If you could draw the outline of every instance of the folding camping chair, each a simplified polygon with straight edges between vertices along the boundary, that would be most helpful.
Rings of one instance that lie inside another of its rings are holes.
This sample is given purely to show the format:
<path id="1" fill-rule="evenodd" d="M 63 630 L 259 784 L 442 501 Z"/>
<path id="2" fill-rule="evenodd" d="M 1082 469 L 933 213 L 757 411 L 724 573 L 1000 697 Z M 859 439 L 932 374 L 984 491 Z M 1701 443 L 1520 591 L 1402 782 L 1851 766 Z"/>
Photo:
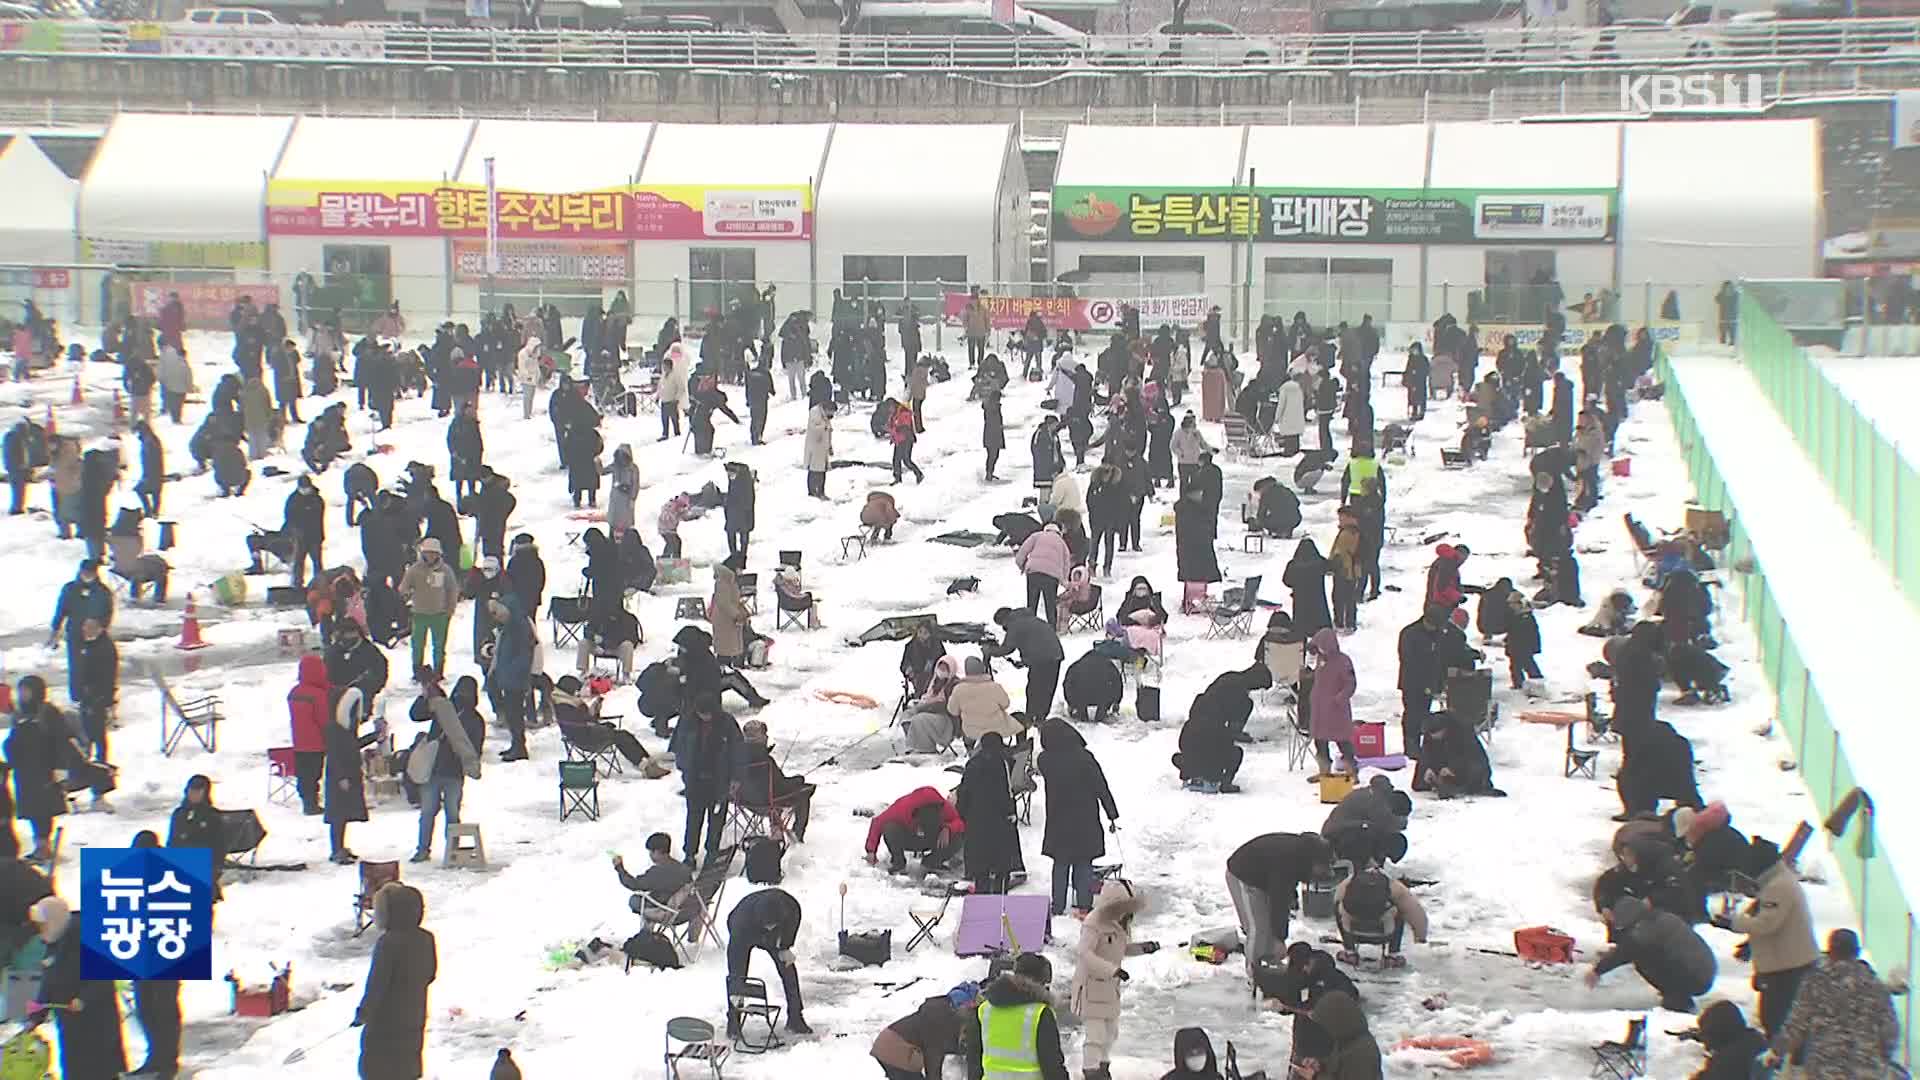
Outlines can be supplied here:
<path id="1" fill-rule="evenodd" d="M 1306 768 L 1314 756 L 1313 743 L 1310 732 L 1304 724 L 1298 705 L 1298 690 L 1284 705 L 1277 732 L 1282 748 L 1286 754 L 1288 771 L 1298 771 Z"/>
<path id="2" fill-rule="evenodd" d="M 751 615 L 758 615 L 758 573 L 740 572 L 735 574 L 739 597 Z"/>
<path id="3" fill-rule="evenodd" d="M 1590 779 L 1597 779 L 1597 761 L 1600 751 L 1591 747 L 1583 747 L 1576 744 L 1575 732 L 1578 725 L 1574 723 L 1566 723 L 1567 741 L 1563 771 L 1563 778 L 1573 778 L 1577 776 L 1584 776 Z"/>
<path id="4" fill-rule="evenodd" d="M 660 931 L 668 937 L 683 963 L 690 966 L 697 960 L 704 943 L 709 941 L 717 948 L 725 949 L 715 921 L 739 846 L 728 846 L 715 851 L 690 884 L 675 894 L 666 905 L 657 903 L 643 893 L 634 893 L 645 928 Z"/>
<path id="5" fill-rule="evenodd" d="M 728 827 L 737 843 L 743 847 L 749 839 L 764 837 L 786 844 L 792 833 L 794 810 L 788 805 L 751 806 L 736 798 L 728 803 Z"/>
<path id="6" fill-rule="evenodd" d="M 557 651 L 568 646 L 577 647 L 581 642 L 587 621 L 589 609 L 587 596 L 583 594 L 578 596 L 553 596 L 548 599 L 549 620 L 551 625 L 553 648 Z"/>
<path id="7" fill-rule="evenodd" d="M 1594 1077 L 1608 1077 L 1612 1080 L 1634 1080 L 1647 1074 L 1647 1018 L 1643 1016 L 1629 1021 L 1625 1037 L 1620 1041 L 1607 1041 L 1592 1046 L 1595 1062 L 1590 1075 Z"/>
<path id="8" fill-rule="evenodd" d="M 729 975 L 727 982 L 728 1006 L 734 1028 L 732 1035 L 733 1048 L 740 1053 L 750 1055 L 766 1053 L 783 1045 L 777 1033 L 781 1007 L 770 1003 L 764 980 L 746 976 Z M 750 1025 L 765 1025 L 764 1035 L 757 1038 L 750 1033 Z"/>
<path id="9" fill-rule="evenodd" d="M 259 848 L 268 834 L 254 810 L 250 809 L 217 811 L 223 837 L 226 844 L 225 866 L 243 869 L 249 868 L 257 863 Z M 244 863 L 237 861 L 240 857 L 246 858 Z"/>
<path id="10" fill-rule="evenodd" d="M 558 763 L 560 811 L 560 821 L 564 822 L 574 813 L 584 814 L 590 821 L 598 821 L 601 813 L 598 795 L 598 776 L 594 761 L 564 760 Z"/>
<path id="11" fill-rule="evenodd" d="M 931 942 L 934 933 L 942 923 L 953 899 L 957 896 L 969 895 L 968 887 L 957 882 L 948 883 L 946 891 L 942 894 L 939 906 L 933 909 L 920 909 L 909 907 L 908 913 L 916 928 L 915 932 L 905 945 L 905 951 L 909 953 L 919 944 Z"/>
<path id="12" fill-rule="evenodd" d="M 1085 632 L 1100 633 L 1104 625 L 1104 605 L 1101 586 L 1095 582 L 1086 586 L 1085 599 L 1068 605 L 1061 610 L 1065 633 Z"/>
<path id="13" fill-rule="evenodd" d="M 1611 727 L 1612 715 L 1601 711 L 1598 705 L 1598 694 L 1589 690 L 1584 696 L 1585 712 L 1585 721 L 1589 728 L 1589 739 L 1594 742 L 1618 742 L 1618 732 Z"/>
<path id="14" fill-rule="evenodd" d="M 1208 640 L 1230 636 L 1244 636 L 1251 633 L 1253 615 L 1257 607 L 1257 598 L 1262 576 L 1255 575 L 1247 578 L 1237 597 L 1233 593 L 1231 588 L 1220 604 L 1214 605 L 1209 611 L 1209 622 L 1204 635 Z"/>
<path id="15" fill-rule="evenodd" d="M 1253 432 L 1247 420 L 1235 413 L 1226 413 L 1222 419 L 1225 441 L 1225 457 L 1229 460 L 1244 459 L 1250 456 L 1252 452 Z"/>
<path id="16" fill-rule="evenodd" d="M 775 583 L 776 609 L 776 631 L 786 629 L 804 632 L 814 628 L 813 624 L 817 621 L 817 598 L 810 592 L 794 592 L 788 587 L 783 587 L 782 579 L 777 577 Z M 798 573 L 796 568 L 792 588 L 798 588 Z"/>
<path id="17" fill-rule="evenodd" d="M 373 922 L 374 898 L 381 887 L 388 883 L 400 881 L 400 864 L 396 861 L 378 862 L 364 861 L 359 863 L 359 884 L 353 905 L 355 929 L 354 936 L 359 937 Z"/>
<path id="18" fill-rule="evenodd" d="M 568 734 L 567 725 L 559 725 L 564 761 L 589 763 L 593 765 L 597 774 L 609 777 L 623 773 L 624 769 L 617 747 L 611 740 L 597 750 L 589 750 L 573 742 Z M 615 716 L 601 719 L 610 722 L 621 717 Z"/>
<path id="19" fill-rule="evenodd" d="M 291 747 L 277 747 L 268 749 L 268 784 L 267 799 L 270 805 L 291 805 L 297 801 L 299 796 L 295 749 Z"/>
<path id="20" fill-rule="evenodd" d="M 705 601 L 697 597 L 680 597 L 675 600 L 674 619 L 678 621 L 687 620 L 706 621 L 708 617 L 707 605 Z"/>
<path id="21" fill-rule="evenodd" d="M 704 1064 L 712 1080 L 722 1080 L 722 1065 L 731 1052 L 726 1042 L 718 1040 L 713 1026 L 709 1021 L 688 1017 L 676 1017 L 668 1021 L 665 1030 L 663 1054 L 668 1080 L 684 1080 L 680 1071 L 681 1065 L 690 1065 L 696 1069 Z"/>
<path id="22" fill-rule="evenodd" d="M 183 700 L 175 696 L 164 677 L 156 670 L 148 672 L 160 695 L 161 741 L 163 756 L 170 756 L 189 733 L 209 753 L 217 752 L 217 727 L 222 718 L 221 699 L 216 695 L 204 695 Z"/>

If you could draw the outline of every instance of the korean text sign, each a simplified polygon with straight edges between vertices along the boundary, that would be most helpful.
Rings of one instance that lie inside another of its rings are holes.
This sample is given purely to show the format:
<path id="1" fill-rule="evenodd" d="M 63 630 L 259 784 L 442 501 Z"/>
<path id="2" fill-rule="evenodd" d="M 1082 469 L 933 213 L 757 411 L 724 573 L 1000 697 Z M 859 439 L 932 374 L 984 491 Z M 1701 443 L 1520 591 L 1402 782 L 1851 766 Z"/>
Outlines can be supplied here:
<path id="1" fill-rule="evenodd" d="M 80 917 L 83 980 L 211 979 L 212 852 L 203 848 L 87 848 L 82 851 Z"/>
<path id="2" fill-rule="evenodd" d="M 1614 233 L 1615 192 L 1610 189 L 1527 192 L 1421 189 L 1326 190 L 1322 189 L 1183 189 L 1062 186 L 1054 192 L 1053 238 L 1057 241 L 1227 241 L 1250 238 L 1266 243 L 1466 244 L 1511 241 L 1572 243 L 1609 241 Z"/>
<path id="3" fill-rule="evenodd" d="M 727 239 L 804 239 L 812 234 L 812 191 L 804 185 L 769 185 L 722 188 L 699 185 L 643 185 L 616 189 L 565 193 L 530 193 L 503 186 L 496 196 L 495 213 L 501 238 L 530 240 Z M 268 185 L 267 232 L 284 236 L 480 237 L 487 234 L 487 189 L 479 185 L 441 183 L 275 180 Z"/>

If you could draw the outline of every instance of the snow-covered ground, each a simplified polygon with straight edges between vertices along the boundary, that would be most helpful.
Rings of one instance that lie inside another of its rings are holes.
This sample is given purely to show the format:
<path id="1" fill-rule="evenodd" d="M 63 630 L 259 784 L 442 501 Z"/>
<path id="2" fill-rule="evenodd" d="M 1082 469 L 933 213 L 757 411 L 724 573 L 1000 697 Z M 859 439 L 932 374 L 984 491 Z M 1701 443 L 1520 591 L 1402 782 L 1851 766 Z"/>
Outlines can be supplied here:
<path id="1" fill-rule="evenodd" d="M 806 499 L 799 463 L 804 403 L 779 403 L 761 448 L 722 420 L 719 446 L 759 474 L 758 524 L 749 570 L 770 571 L 778 548 L 805 551 L 807 584 L 823 597 L 823 630 L 777 635 L 772 668 L 753 679 L 775 702 L 760 713 L 788 767 L 821 784 L 807 843 L 788 853 L 785 885 L 807 909 L 798 952 L 810 1021 L 824 1034 L 767 1057 L 730 1061 L 728 1075 L 750 1078 L 873 1074 L 871 1036 L 929 994 L 983 975 L 986 963 L 950 954 L 957 907 L 931 947 L 899 954 L 921 898 L 859 859 L 869 811 L 922 784 L 952 785 L 940 763 L 891 764 L 885 713 L 898 694 L 898 645 L 844 645 L 881 616 L 926 611 L 979 622 L 1024 593 L 1005 552 L 975 553 L 924 542 L 949 528 L 983 529 L 1028 492 L 1026 438 L 1040 414 L 1040 387 L 1017 383 L 1007 395 L 1003 485 L 981 481 L 980 420 L 960 381 L 934 386 L 918 455 L 927 481 L 894 488 L 904 516 L 894 541 L 851 563 L 839 554 L 865 493 L 888 479 L 881 470 L 834 470 L 828 503 Z M 712 950 L 681 972 L 554 967 L 548 956 L 598 935 L 617 944 L 635 928 L 608 854 L 639 862 L 648 832 L 682 832 L 678 781 L 620 777 L 601 783 L 602 820 L 557 822 L 557 734 L 541 731 L 526 764 L 493 762 L 505 735 L 492 732 L 485 775 L 466 787 L 466 820 L 482 824 L 491 865 L 484 873 L 406 864 L 404 878 L 422 889 L 441 954 L 428 1034 L 428 1076 L 479 1077 L 499 1046 L 512 1046 L 527 1076 L 657 1077 L 664 1021 L 676 1015 L 722 1018 L 724 959 Z M 1437 944 L 1410 947 L 1406 972 L 1360 975 L 1372 1028 L 1384 1045 L 1414 1034 L 1470 1034 L 1494 1045 L 1488 1077 L 1585 1076 L 1592 1042 L 1619 1036 L 1628 1017 L 1654 1008 L 1654 994 L 1625 971 L 1588 992 L 1576 968 L 1536 969 L 1474 948 L 1510 949 L 1514 928 L 1549 923 L 1573 933 L 1588 960 L 1605 945 L 1587 890 L 1605 862 L 1618 804 L 1610 782 L 1562 778 L 1563 732 L 1516 721 L 1526 702 L 1498 680 L 1503 719 L 1490 751 L 1507 800 L 1417 801 L 1403 873 L 1439 882 L 1420 889 Z M 229 1018 L 224 984 L 188 986 L 186 1058 L 206 1078 L 349 1076 L 358 1037 L 347 1031 L 372 939 L 350 934 L 357 870 L 327 864 L 324 824 L 266 802 L 265 749 L 285 744 L 294 661 L 277 653 L 276 631 L 305 622 L 303 613 L 206 608 L 207 664 L 180 682 L 226 699 L 220 752 L 158 756 L 155 694 L 126 673 L 114 753 L 122 766 L 118 813 L 67 817 L 69 846 L 124 845 L 137 829 L 160 826 L 190 774 L 211 774 L 222 806 L 256 806 L 270 832 L 261 860 L 309 866 L 232 885 L 220 909 L 214 969 L 260 978 L 270 962 L 293 962 L 299 1011 L 267 1022 Z M 1086 734 L 1119 799 L 1125 872 L 1152 897 L 1136 935 L 1178 947 L 1196 930 L 1234 922 L 1221 877 L 1225 856 L 1253 834 L 1317 829 L 1327 810 L 1273 741 L 1250 746 L 1238 796 L 1183 792 L 1168 761 L 1190 699 L 1219 672 L 1249 663 L 1251 639 L 1202 642 L 1202 620 L 1175 616 L 1168 642 L 1163 721 L 1149 728 L 1132 714 Z M 1433 533 L 1471 544 L 1468 581 L 1531 577 L 1521 534 L 1528 476 L 1517 430 L 1501 435 L 1489 464 L 1443 472 L 1437 447 L 1457 441 L 1458 405 L 1441 404 L 1418 427 L 1415 455 L 1392 472 L 1385 596 L 1361 609 L 1361 629 L 1346 642 L 1361 679 L 1354 712 L 1398 738 L 1395 639 L 1417 612 Z M 1239 1047 L 1243 1068 L 1283 1069 L 1291 1021 L 1249 1005 L 1239 961 L 1210 968 L 1173 946 L 1133 962 L 1113 1076 L 1141 1080 L 1166 1071 L 1174 1029 L 1196 1024 Z M 1812 809 L 1778 742 L 1757 734 L 1772 712 L 1745 627 L 1723 614 L 1719 627 L 1735 702 L 1712 710 L 1662 710 L 1695 743 L 1704 794 L 1729 801 L 1738 827 L 1782 840 Z M 168 610 L 123 608 L 114 626 L 125 657 L 174 665 L 181 594 L 244 565 L 247 524 L 278 525 L 289 480 L 258 477 L 245 498 L 214 501 L 210 476 L 168 485 L 165 516 L 182 523 Z M 1633 465 L 1578 536 L 1586 598 L 1632 583 L 1632 554 L 1618 515 L 1629 507 L 1652 524 L 1677 524 L 1689 488 L 1664 412 L 1644 405 L 1620 433 Z M 520 508 L 509 529 L 534 533 L 547 559 L 550 594 L 569 589 L 584 562 L 544 413 L 522 422 L 516 400 L 482 395 L 489 463 L 513 477 Z M 42 516 L 0 519 L 15 597 L 0 628 L 6 677 L 39 671 L 64 688 L 60 658 L 41 646 L 56 592 L 82 554 Z M 722 480 L 720 461 L 694 458 L 645 418 L 607 421 L 608 448 L 631 442 L 645 482 L 638 517 L 651 546 L 653 512 L 672 494 Z M 677 596 L 706 596 L 725 542 L 716 517 L 684 528 L 695 580 L 637 600 L 650 660 L 664 652 Z M 1548 702 L 1577 702 L 1599 643 L 1573 632 L 1589 613 L 1558 607 L 1541 613 Z M 387 483 L 413 458 L 445 470 L 445 427 L 419 399 L 402 402 L 388 452 L 367 458 Z M 404 859 L 412 849 L 417 817 L 397 798 L 352 829 L 351 846 L 367 859 Z M 1146 515 L 1145 553 L 1119 556 L 1114 579 L 1144 573 L 1170 598 L 1178 595 L 1164 493 Z M 894 929 L 897 956 L 884 970 L 830 971 L 843 885 L 847 927 Z M 1242 555 L 1237 524 L 1226 523 L 1219 544 L 1226 578 L 1265 574 L 1267 600 L 1286 600 L 1278 581 L 1292 545 Z M 1698 1050 L 1660 1034 L 1690 1021 L 1664 1013 L 1653 1018 L 1653 1076 L 1678 1077 L 1698 1066 Z M 87 410 L 58 409 L 62 430 L 103 422 L 117 367 L 91 365 Z M 836 456 L 887 461 L 858 408 L 836 422 Z M 7 412 L 68 399 L 66 373 L 0 389 Z M 331 561 L 358 561 L 358 537 L 343 529 L 337 469 L 325 479 Z M 1734 936 L 1707 928 L 1723 967 L 1717 993 L 1749 1004 L 1748 967 L 1731 960 Z M 1263 472 L 1290 473 L 1281 462 L 1225 462 L 1227 517 Z M 1331 541 L 1335 503 L 1328 480 L 1305 503 L 1304 535 Z M 1821 929 L 1853 921 L 1842 889 L 1809 886 Z M 191 340 L 204 387 L 228 366 L 224 340 Z M 1077 926 L 1062 919 L 1051 951 L 1063 996 Z M 450 674 L 472 671 L 468 611 L 453 626 Z M 190 468 L 187 426 L 159 425 L 173 469 Z M 1036 892 L 1047 877 L 1038 821 L 1022 836 Z M 883 702 L 878 712 L 820 702 L 814 690 L 852 690 Z M 1428 1075 L 1432 1056 L 1392 1054 L 1392 1076 Z M 623 689 L 609 708 L 660 750 Z M 1382 422 L 1404 415 L 1400 389 L 1376 394 Z M 949 580 L 979 576 L 979 594 L 947 597 Z M 355 459 L 372 446 L 364 418 L 354 417 Z M 1251 730 L 1266 737 L 1277 718 L 1265 703 Z M 390 711 L 403 742 L 411 735 L 401 698 Z M 1300 921 L 1295 933 L 1316 940 L 1332 925 Z M 1825 857 L 1816 843 L 1802 864 L 1819 876 Z M 1093 642 L 1080 634 L 1067 640 L 1069 663 Z M 891 996 L 877 981 L 923 980 Z M 755 888 L 736 878 L 728 904 Z M 299 471 L 292 452 L 268 462 Z"/>
<path id="2" fill-rule="evenodd" d="M 1899 357 L 1877 356 L 1863 357 L 1835 355 L 1825 350 L 1811 350 L 1809 354 L 1826 376 L 1879 430 L 1908 462 L 1920 464 L 1920 422 L 1911 406 L 1920 396 L 1920 357 L 1905 356 Z"/>

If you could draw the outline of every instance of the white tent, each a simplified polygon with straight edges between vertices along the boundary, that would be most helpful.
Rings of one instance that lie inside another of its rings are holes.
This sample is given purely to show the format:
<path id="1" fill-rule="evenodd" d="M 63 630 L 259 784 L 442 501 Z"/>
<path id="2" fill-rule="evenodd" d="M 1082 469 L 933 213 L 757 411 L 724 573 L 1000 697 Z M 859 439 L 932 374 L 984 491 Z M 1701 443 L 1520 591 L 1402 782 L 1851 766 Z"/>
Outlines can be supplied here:
<path id="1" fill-rule="evenodd" d="M 80 189 L 79 222 L 83 236 L 111 241 L 218 243 L 262 243 L 265 181 L 286 144 L 294 120 L 287 117 L 268 117 L 122 113 L 115 118 L 93 159 Z"/>
<path id="2" fill-rule="evenodd" d="M 0 263 L 70 263 L 76 260 L 77 246 L 74 226 L 80 183 L 66 175 L 29 136 L 14 137 L 0 156 L 0 190 L 7 194 L 0 202 Z"/>

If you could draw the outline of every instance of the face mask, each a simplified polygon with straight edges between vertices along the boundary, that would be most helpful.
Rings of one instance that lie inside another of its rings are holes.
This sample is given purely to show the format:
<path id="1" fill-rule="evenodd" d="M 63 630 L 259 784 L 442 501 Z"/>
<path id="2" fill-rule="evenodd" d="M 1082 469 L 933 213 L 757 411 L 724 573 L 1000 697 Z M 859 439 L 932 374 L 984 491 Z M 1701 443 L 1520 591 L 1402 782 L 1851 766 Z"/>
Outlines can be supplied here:
<path id="1" fill-rule="evenodd" d="M 1196 1073 L 1204 1070 L 1208 1058 L 1203 1054 L 1190 1054 L 1183 1060 L 1187 1070 Z"/>

